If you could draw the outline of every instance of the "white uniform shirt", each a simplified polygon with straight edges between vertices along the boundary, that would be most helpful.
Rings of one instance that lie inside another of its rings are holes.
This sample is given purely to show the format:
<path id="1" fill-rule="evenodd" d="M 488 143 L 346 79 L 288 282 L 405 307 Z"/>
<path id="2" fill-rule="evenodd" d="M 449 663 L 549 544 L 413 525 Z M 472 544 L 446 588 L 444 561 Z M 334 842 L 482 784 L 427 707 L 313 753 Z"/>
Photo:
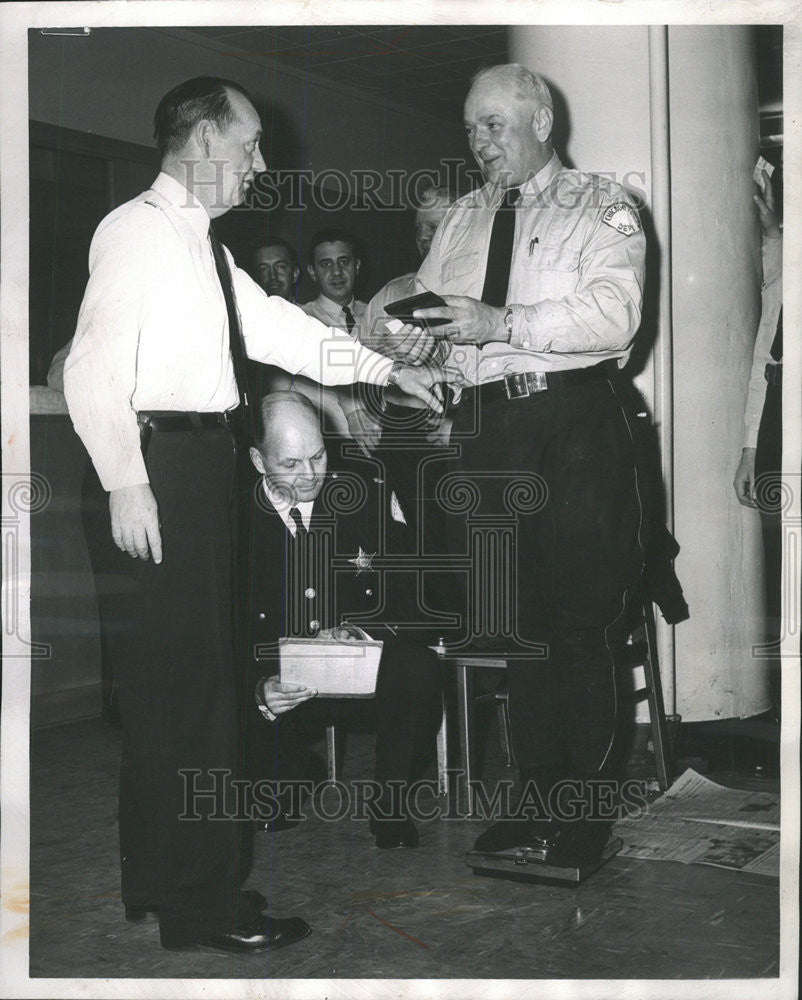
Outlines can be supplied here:
<path id="1" fill-rule="evenodd" d="M 89 279 L 79 315 L 76 333 L 64 372 L 65 393 L 71 418 L 93 461 L 104 489 L 109 490 L 149 482 L 140 448 L 137 412 L 143 410 L 224 411 L 237 405 L 238 398 L 229 347 L 227 311 L 208 238 L 209 217 L 202 205 L 176 180 L 161 172 L 150 189 L 112 212 L 99 225 L 90 247 Z M 243 270 L 239 269 L 226 249 L 247 352 L 250 357 L 329 384 L 347 384 L 357 379 L 376 384 L 386 383 L 392 362 L 355 343 L 344 351 L 342 337 L 333 338 L 330 331 L 278 296 L 269 297 Z"/>
<path id="2" fill-rule="evenodd" d="M 532 178 L 520 187 L 507 301 L 512 308 L 513 324 L 511 343 L 491 343 L 480 349 L 473 345 L 452 345 L 449 363 L 457 365 L 474 385 L 497 380 L 506 374 L 527 371 L 555 371 L 589 366 L 613 358 L 625 363 L 640 321 L 644 272 L 645 240 L 631 196 L 618 184 L 603 177 L 565 169 L 556 155 Z M 431 249 L 418 272 L 418 284 L 441 295 L 463 295 L 481 299 L 494 214 L 505 192 L 489 183 L 452 204 L 434 236 Z"/>
<path id="3" fill-rule="evenodd" d="M 775 360 L 770 353 L 776 332 L 780 310 L 782 306 L 782 263 L 783 241 L 781 237 L 762 237 L 763 279 L 761 297 L 761 316 L 753 352 L 753 360 L 745 411 L 745 430 L 744 447 L 756 448 L 759 428 L 767 389 L 765 374 L 766 364 L 774 364 Z"/>

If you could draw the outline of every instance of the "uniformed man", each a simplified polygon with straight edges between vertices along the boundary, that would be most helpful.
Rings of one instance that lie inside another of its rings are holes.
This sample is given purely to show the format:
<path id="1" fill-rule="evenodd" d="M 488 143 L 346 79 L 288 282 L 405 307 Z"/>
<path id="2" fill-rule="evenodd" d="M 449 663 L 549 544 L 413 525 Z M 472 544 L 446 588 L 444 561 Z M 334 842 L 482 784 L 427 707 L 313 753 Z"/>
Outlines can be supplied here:
<path id="1" fill-rule="evenodd" d="M 400 798 L 393 798 L 391 781 L 400 789 L 418 776 L 432 751 L 442 712 L 440 661 L 424 642 L 410 638 L 422 628 L 414 601 L 417 580 L 403 569 L 404 534 L 409 532 L 402 502 L 369 461 L 338 464 L 338 472 L 327 472 L 328 458 L 315 409 L 302 393 L 275 392 L 262 399 L 260 438 L 249 454 L 260 477 L 249 499 L 249 525 L 243 537 L 246 593 L 244 644 L 249 671 L 244 700 L 249 748 L 249 773 L 253 779 L 274 778 L 284 782 L 309 778 L 309 748 L 326 724 L 361 717 L 375 706 L 376 740 L 375 780 L 381 786 L 371 827 L 379 848 L 417 847 L 419 835 Z M 345 621 L 383 643 L 374 706 L 359 699 L 316 698 L 316 691 L 278 679 L 278 639 L 283 636 L 316 637 L 333 628 L 338 638 Z M 257 713 L 253 700 L 254 690 L 268 725 Z"/>
<path id="2" fill-rule="evenodd" d="M 626 361 L 640 320 L 646 242 L 629 192 L 612 180 L 564 168 L 551 145 L 553 102 L 544 80 L 521 65 L 511 64 L 484 69 L 475 76 L 463 109 L 468 142 L 487 183 L 450 207 L 417 277 L 424 287 L 443 295 L 448 306 L 416 313 L 420 317 L 449 319 L 438 331 L 451 341 L 450 361 L 471 381 L 455 409 L 452 442 L 462 446 L 457 468 L 475 487 L 476 513 L 503 519 L 514 528 L 511 624 L 496 632 L 495 641 L 509 653 L 509 700 L 513 747 L 531 817 L 497 822 L 478 838 L 475 850 L 488 851 L 530 844 L 552 863 L 572 864 L 600 852 L 609 830 L 602 824 L 568 819 L 588 812 L 589 780 L 615 775 L 616 683 L 612 649 L 628 601 L 643 567 L 642 516 L 629 418 L 619 401 L 615 374 Z M 471 583 L 480 598 L 493 591 L 494 577 L 480 577 Z M 458 545 L 466 545 L 463 512 Z M 471 607 L 475 624 L 485 605 Z M 516 498 L 515 476 L 524 484 Z M 474 575 L 488 570 L 475 564 Z"/>

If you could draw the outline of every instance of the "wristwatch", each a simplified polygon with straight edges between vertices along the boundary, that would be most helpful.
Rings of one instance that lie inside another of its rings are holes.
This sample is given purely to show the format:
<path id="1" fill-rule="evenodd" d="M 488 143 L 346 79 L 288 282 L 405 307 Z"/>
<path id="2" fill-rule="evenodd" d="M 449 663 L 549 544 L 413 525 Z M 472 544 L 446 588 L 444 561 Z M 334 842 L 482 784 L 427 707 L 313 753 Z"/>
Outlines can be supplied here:
<path id="1" fill-rule="evenodd" d="M 512 306 L 507 306 L 504 318 L 504 323 L 507 333 L 506 343 L 507 341 L 508 345 L 511 341 L 513 330 L 513 311 Z"/>
<path id="2" fill-rule="evenodd" d="M 404 366 L 400 361 L 395 361 L 390 370 L 385 386 L 385 390 L 394 387 L 398 386 L 398 378 L 400 371 Z"/>

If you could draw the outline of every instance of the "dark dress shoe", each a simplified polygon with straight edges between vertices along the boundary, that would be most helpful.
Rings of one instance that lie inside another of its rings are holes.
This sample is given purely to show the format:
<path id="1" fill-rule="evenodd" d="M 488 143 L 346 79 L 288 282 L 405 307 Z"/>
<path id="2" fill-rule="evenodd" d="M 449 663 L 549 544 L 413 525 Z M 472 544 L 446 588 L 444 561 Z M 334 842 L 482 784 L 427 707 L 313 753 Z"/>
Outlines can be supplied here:
<path id="1" fill-rule="evenodd" d="M 125 919 L 130 922 L 137 922 L 143 920 L 151 915 L 155 916 L 158 912 L 158 907 L 155 905 L 125 905 Z"/>
<path id="2" fill-rule="evenodd" d="M 414 848 L 418 847 L 419 841 L 418 831 L 410 819 L 384 819 L 380 820 L 370 819 L 369 824 L 370 832 L 374 834 L 376 847 L 383 849 Z"/>
<path id="3" fill-rule="evenodd" d="M 311 934 L 311 928 L 301 918 L 276 919 L 261 915 L 249 922 L 238 926 L 231 931 L 218 934 L 197 942 L 185 942 L 175 945 L 162 944 L 168 951 L 192 950 L 196 948 L 234 953 L 257 953 L 282 948 L 301 940 Z"/>
<path id="4" fill-rule="evenodd" d="M 271 821 L 257 821 L 257 827 L 259 830 L 270 834 L 293 828 L 299 825 L 302 820 L 294 817 L 290 814 L 286 812 L 282 812 Z"/>
<path id="5" fill-rule="evenodd" d="M 510 819 L 501 819 L 479 835 L 472 848 L 474 852 L 490 854 L 519 847 L 526 847 L 540 852 L 546 850 L 555 838 L 557 831 L 556 824 L 550 820 Z"/>

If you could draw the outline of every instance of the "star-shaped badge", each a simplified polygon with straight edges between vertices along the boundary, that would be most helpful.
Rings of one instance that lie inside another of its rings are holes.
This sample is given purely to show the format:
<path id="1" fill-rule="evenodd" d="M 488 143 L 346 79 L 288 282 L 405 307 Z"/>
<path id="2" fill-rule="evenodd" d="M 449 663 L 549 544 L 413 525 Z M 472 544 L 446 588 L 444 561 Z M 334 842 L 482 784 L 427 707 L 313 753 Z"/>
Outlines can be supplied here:
<path id="1" fill-rule="evenodd" d="M 348 560 L 348 561 L 356 566 L 358 575 L 364 570 L 372 570 L 372 562 L 376 554 L 376 553 L 366 553 L 360 545 L 356 557 Z"/>

